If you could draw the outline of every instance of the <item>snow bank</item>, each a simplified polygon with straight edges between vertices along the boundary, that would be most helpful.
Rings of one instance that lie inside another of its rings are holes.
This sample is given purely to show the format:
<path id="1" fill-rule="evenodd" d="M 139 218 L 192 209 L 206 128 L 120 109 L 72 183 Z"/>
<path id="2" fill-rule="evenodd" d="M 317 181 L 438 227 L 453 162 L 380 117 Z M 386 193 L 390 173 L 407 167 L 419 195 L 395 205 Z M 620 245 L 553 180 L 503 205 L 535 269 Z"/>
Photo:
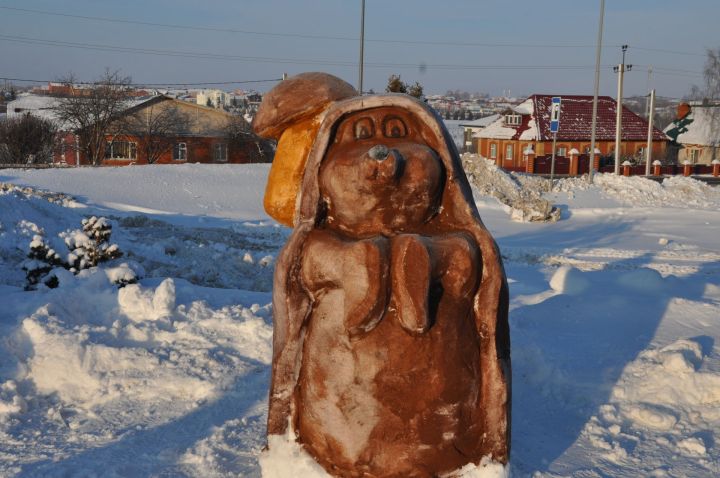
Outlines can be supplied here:
<path id="1" fill-rule="evenodd" d="M 568 178 L 563 178 L 557 181 L 554 187 L 554 191 L 563 192 L 570 192 L 597 187 L 606 195 L 624 204 L 639 207 L 670 207 L 688 209 L 696 209 L 717 210 L 720 206 L 720 189 L 689 177 L 677 176 L 671 176 L 664 179 L 662 183 L 647 179 L 641 176 L 618 176 L 608 173 L 594 174 L 594 185 L 588 185 L 586 177 Z"/>
<path id="2" fill-rule="evenodd" d="M 512 220 L 524 222 L 547 221 L 557 221 L 560 217 L 560 211 L 554 207 L 546 200 L 541 197 L 542 191 L 536 189 L 524 187 L 514 179 L 514 177 L 495 165 L 495 163 L 478 155 L 464 154 L 462 158 L 464 168 L 469 180 L 477 189 L 480 194 L 494 197 L 509 208 Z"/>
<path id="3" fill-rule="evenodd" d="M 151 165 L 123 167 L 75 168 L 36 170 L 0 170 L 0 181 L 49 189 L 71 195 L 87 197 L 90 205 L 114 210 L 116 214 L 124 212 L 137 212 L 159 216 L 171 221 L 184 224 L 190 221 L 197 225 L 197 217 L 206 217 L 270 221 L 258 199 L 263 195 L 270 164 L 224 165 L 182 164 L 178 165 Z"/>

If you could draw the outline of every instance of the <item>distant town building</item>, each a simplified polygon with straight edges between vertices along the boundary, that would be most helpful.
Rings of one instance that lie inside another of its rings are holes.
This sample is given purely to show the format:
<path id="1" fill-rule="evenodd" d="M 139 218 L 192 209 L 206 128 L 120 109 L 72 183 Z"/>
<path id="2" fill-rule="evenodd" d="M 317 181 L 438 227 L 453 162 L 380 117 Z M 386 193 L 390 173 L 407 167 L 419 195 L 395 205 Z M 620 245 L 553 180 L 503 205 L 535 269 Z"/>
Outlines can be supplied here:
<path id="1" fill-rule="evenodd" d="M 664 130 L 672 142 L 670 148 L 677 157 L 677 162 L 682 165 L 686 160 L 692 164 L 709 164 L 716 159 L 720 159 L 720 104 L 710 104 L 698 102 L 682 103 L 677 107 L 677 118 Z"/>
<path id="2" fill-rule="evenodd" d="M 231 105 L 230 100 L 230 95 L 224 91 L 216 89 L 205 89 L 197 92 L 196 97 L 196 103 L 201 106 L 205 106 L 218 109 L 222 109 Z"/>
<path id="3" fill-rule="evenodd" d="M 272 150 L 268 143 L 250 133 L 250 128 L 243 118 L 224 111 L 179 100 L 163 95 L 155 95 L 130 100 L 122 117 L 117 120 L 106 133 L 103 165 L 121 166 L 131 164 L 146 164 L 150 162 L 171 164 L 192 163 L 234 163 L 269 162 L 272 157 Z M 30 94 L 22 94 L 15 100 L 8 103 L 8 118 L 29 114 L 53 121 L 59 130 L 59 145 L 54 156 L 54 163 L 73 165 L 84 165 L 90 163 L 77 148 L 72 126 L 60 123 L 53 110 L 63 99 L 58 97 Z M 157 120 L 170 107 L 186 120 L 176 122 L 172 128 L 160 124 Z M 123 123 L 131 114 L 147 119 L 148 128 L 129 128 Z M 145 146 L 148 142 L 168 144 L 155 158 L 148 158 Z"/>
<path id="4" fill-rule="evenodd" d="M 482 130 L 499 119 L 501 115 L 497 114 L 493 114 L 471 121 L 464 121 L 459 124 L 463 131 L 463 151 L 473 153 L 477 153 L 476 146 L 477 142 L 473 141 Z"/>
<path id="5" fill-rule="evenodd" d="M 524 168 L 527 153 L 542 156 L 551 154 L 553 137 L 550 131 L 550 120 L 551 100 L 553 96 L 562 96 L 560 125 L 557 137 L 556 156 L 567 157 L 574 148 L 581 154 L 588 154 L 590 149 L 593 96 L 572 95 L 543 95 L 535 94 L 516 106 L 507 108 L 498 119 L 473 136 L 476 151 L 483 156 L 494 161 L 501 167 Z M 622 112 L 621 157 L 627 159 L 640 159 L 646 149 L 648 122 L 624 106 Z M 598 112 L 596 134 L 596 148 L 601 156 L 613 156 L 615 146 L 616 102 L 612 97 L 602 96 L 598 98 Z M 663 132 L 654 127 L 652 143 L 654 157 L 665 157 L 668 139 Z"/>

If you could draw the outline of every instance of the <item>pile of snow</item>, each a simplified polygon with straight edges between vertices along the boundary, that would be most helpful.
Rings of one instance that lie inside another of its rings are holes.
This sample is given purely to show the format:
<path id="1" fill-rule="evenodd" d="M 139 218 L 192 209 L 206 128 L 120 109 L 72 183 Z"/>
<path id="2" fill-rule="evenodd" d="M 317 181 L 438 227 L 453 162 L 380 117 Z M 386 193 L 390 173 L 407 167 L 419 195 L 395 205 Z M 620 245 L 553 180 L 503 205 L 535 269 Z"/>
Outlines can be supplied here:
<path id="1" fill-rule="evenodd" d="M 474 154 L 464 154 L 462 158 L 463 166 L 469 180 L 480 194 L 494 197 L 509 208 L 510 215 L 513 220 L 525 222 L 546 221 L 554 222 L 560 218 L 560 211 L 549 202 L 541 197 L 542 191 L 534 188 L 526 188 L 512 176 L 497 166 L 494 162 Z"/>
<path id="2" fill-rule="evenodd" d="M 607 173 L 594 174 L 594 185 L 600 188 L 606 196 L 625 204 L 641 207 L 666 207 L 717 210 L 720 206 L 720 189 L 689 177 L 677 176 L 671 176 L 664 179 L 661 183 L 638 176 L 625 177 Z M 579 190 L 586 190 L 590 188 L 586 177 L 560 178 L 554 185 L 553 192 L 571 192 Z M 525 179 L 524 184 L 534 188 L 539 187 L 530 179 Z"/>

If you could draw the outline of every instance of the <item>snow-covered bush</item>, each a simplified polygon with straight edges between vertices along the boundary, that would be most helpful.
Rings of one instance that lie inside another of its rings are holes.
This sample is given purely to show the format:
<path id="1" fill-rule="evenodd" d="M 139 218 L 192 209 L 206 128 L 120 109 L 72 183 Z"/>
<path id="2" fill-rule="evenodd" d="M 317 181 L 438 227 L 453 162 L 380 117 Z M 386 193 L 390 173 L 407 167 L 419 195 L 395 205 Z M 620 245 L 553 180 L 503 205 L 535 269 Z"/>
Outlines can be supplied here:
<path id="1" fill-rule="evenodd" d="M 47 244 L 43 235 L 35 235 L 29 246 L 30 250 L 27 260 L 23 262 L 22 268 L 26 271 L 27 284 L 26 289 L 31 290 L 41 283 L 51 288 L 55 288 L 60 284 L 56 273 L 51 272 L 59 267 L 66 269 L 75 274 L 104 262 L 121 257 L 122 253 L 117 245 L 109 243 L 112 227 L 109 221 L 103 217 L 94 216 L 82 220 L 82 230 L 78 229 L 60 233 L 69 251 L 65 260 Z M 122 286 L 134 282 L 134 278 L 130 279 L 125 277 L 115 282 Z"/>
<path id="2" fill-rule="evenodd" d="M 81 270 L 96 266 L 100 263 L 121 257 L 122 253 L 116 244 L 108 244 L 112 230 L 112 226 L 106 218 L 93 216 L 82 220 L 82 230 L 75 230 L 64 234 L 65 243 L 70 251 L 67 262 L 71 271 L 76 273 Z"/>
<path id="3" fill-rule="evenodd" d="M 59 266 L 64 266 L 65 264 L 60 255 L 45 242 L 45 238 L 41 235 L 34 235 L 29 247 L 28 259 L 22 263 L 22 268 L 26 273 L 27 289 L 33 288 L 42 281 L 45 282 L 46 277 L 51 270 Z M 49 279 L 46 284 L 51 288 L 57 286 L 56 280 Z"/>

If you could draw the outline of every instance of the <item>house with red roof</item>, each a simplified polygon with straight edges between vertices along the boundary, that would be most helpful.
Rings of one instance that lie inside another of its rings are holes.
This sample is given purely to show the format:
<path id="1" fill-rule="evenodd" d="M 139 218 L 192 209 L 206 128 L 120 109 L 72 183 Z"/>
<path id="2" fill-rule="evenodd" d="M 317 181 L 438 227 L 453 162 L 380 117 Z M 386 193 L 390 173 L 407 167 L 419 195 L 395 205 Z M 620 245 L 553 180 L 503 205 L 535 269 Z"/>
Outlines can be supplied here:
<path id="1" fill-rule="evenodd" d="M 577 95 L 549 95 L 535 94 L 516 106 L 508 109 L 494 122 L 474 135 L 475 147 L 478 154 L 493 160 L 501 167 L 518 169 L 525 168 L 528 154 L 539 157 L 552 154 L 553 136 L 549 128 L 552 96 L 562 96 L 559 130 L 557 134 L 556 157 L 564 158 L 574 154 L 588 154 L 590 149 L 593 97 Z M 637 160 L 642 159 L 647 143 L 648 121 L 623 106 L 622 112 L 621 155 L 622 159 Z M 614 156 L 617 103 L 613 98 L 601 95 L 598 99 L 596 136 L 596 155 L 605 156 Z M 656 158 L 665 158 L 668 138 L 661 130 L 653 128 L 652 155 Z"/>

